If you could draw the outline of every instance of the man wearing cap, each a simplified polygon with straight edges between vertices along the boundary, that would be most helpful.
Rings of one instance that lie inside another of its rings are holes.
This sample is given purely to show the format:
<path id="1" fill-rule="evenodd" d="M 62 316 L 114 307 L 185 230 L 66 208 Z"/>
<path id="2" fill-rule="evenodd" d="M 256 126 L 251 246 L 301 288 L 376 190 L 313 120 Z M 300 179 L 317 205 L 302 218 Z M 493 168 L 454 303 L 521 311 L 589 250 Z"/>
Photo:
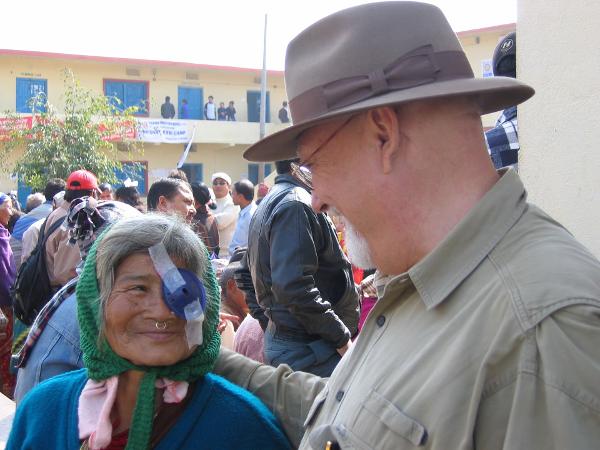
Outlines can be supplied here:
<path id="1" fill-rule="evenodd" d="M 274 370 L 224 350 L 215 370 L 260 396 L 282 421 L 290 439 L 302 449 L 343 448 L 407 449 L 596 448 L 600 439 L 600 263 L 559 224 L 530 202 L 519 176 L 511 169 L 495 172 L 486 149 L 480 115 L 521 103 L 533 95 L 534 89 L 510 77 L 475 79 L 458 39 L 440 10 L 432 5 L 413 2 L 390 2 L 356 6 L 320 20 L 290 42 L 286 56 L 285 82 L 294 126 L 269 136 L 249 148 L 243 156 L 252 161 L 280 160 L 297 154 L 312 173 L 312 207 L 318 211 L 335 210 L 346 218 L 348 249 L 356 265 L 378 268 L 378 298 L 356 342 L 327 381 L 281 366 Z"/>
<path id="2" fill-rule="evenodd" d="M 515 105 L 505 109 L 497 120 L 494 128 L 490 129 L 485 133 L 486 143 L 488 147 L 492 161 L 496 169 L 511 166 L 517 169 L 519 145 L 518 133 L 517 106 Z M 493 57 L 493 70 L 494 76 L 502 76 L 516 78 L 516 32 L 512 32 L 502 38 L 495 49 Z"/>
<path id="3" fill-rule="evenodd" d="M 223 172 L 217 172 L 212 175 L 212 186 L 215 196 L 216 211 L 212 212 L 218 225 L 219 233 L 220 250 L 219 257 L 224 259 L 228 259 L 230 255 L 229 250 L 229 246 L 236 228 L 237 221 L 240 210 L 239 206 L 235 205 L 230 194 L 231 179 L 229 175 Z"/>
<path id="4" fill-rule="evenodd" d="M 76 275 L 75 269 L 80 261 L 80 255 L 77 246 L 68 245 L 69 233 L 66 226 L 62 226 L 49 236 L 46 242 L 46 262 L 50 284 L 56 291 Z M 67 179 L 64 200 L 60 207 L 56 208 L 47 218 L 44 230 L 45 234 L 49 230 L 53 223 L 66 217 L 70 204 L 74 199 L 89 196 L 98 198 L 99 190 L 96 175 L 86 170 L 78 170 L 71 173 Z"/>

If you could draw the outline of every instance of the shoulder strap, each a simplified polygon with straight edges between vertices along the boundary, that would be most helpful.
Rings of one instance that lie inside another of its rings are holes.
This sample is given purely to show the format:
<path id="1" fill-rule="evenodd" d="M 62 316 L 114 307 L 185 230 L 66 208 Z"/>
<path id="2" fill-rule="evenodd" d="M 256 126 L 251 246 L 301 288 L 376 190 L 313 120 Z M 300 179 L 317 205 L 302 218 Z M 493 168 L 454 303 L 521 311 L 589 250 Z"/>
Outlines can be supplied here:
<path id="1" fill-rule="evenodd" d="M 44 241 L 45 237 L 45 229 L 47 222 L 48 218 L 46 218 L 41 226 L 36 246 L 36 247 L 41 245 L 40 244 Z"/>
<path id="2" fill-rule="evenodd" d="M 59 219 L 51 225 L 46 235 L 44 237 L 41 232 L 43 243 L 44 246 L 47 240 L 50 236 L 52 234 L 61 226 L 66 216 L 66 214 Z"/>

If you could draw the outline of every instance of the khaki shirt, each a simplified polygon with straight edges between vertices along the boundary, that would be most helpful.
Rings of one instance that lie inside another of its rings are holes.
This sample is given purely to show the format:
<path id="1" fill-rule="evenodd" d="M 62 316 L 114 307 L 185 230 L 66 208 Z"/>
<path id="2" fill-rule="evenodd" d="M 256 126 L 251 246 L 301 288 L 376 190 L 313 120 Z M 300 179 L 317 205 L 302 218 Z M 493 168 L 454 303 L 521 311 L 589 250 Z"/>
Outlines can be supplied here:
<path id="1" fill-rule="evenodd" d="M 50 285 L 54 288 L 60 288 L 77 275 L 75 270 L 81 259 L 78 244 L 72 245 L 68 243 L 69 239 L 69 231 L 66 225 L 66 217 L 65 223 L 56 230 L 53 234 L 49 236 L 46 242 L 46 261 Z M 63 217 L 68 213 L 70 202 L 64 202 L 61 206 L 53 211 L 48 217 L 45 228 L 45 232 L 59 219 Z"/>
<path id="2" fill-rule="evenodd" d="M 300 449 L 323 449 L 327 440 L 337 441 L 345 449 L 408 449 L 418 447 L 433 449 L 588 449 L 600 447 L 600 263 L 563 228 L 539 209 L 527 203 L 524 188 L 516 173 L 509 170 L 437 248 L 406 273 L 394 277 L 378 289 L 380 296 L 353 348 L 342 360 L 328 381 L 308 374 L 294 373 L 284 366 L 275 369 L 259 365 L 227 352 L 220 357 L 216 370 L 228 378 L 256 393 L 277 414 L 293 444 L 298 445 L 304 421 L 305 432 Z"/>

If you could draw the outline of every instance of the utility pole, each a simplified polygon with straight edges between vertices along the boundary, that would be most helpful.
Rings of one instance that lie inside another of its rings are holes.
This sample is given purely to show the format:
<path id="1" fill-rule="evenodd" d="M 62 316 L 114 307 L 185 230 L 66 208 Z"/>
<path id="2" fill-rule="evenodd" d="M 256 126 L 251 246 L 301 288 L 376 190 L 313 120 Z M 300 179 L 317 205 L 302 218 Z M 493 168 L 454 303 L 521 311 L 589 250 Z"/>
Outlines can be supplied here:
<path id="1" fill-rule="evenodd" d="M 263 57 L 263 66 L 261 76 L 260 117 L 260 139 L 264 139 L 265 135 L 266 115 L 266 90 L 267 80 L 266 57 L 267 33 L 267 14 L 265 14 L 264 27 Z M 258 166 L 258 181 L 259 183 L 264 181 L 264 163 L 260 162 Z"/>

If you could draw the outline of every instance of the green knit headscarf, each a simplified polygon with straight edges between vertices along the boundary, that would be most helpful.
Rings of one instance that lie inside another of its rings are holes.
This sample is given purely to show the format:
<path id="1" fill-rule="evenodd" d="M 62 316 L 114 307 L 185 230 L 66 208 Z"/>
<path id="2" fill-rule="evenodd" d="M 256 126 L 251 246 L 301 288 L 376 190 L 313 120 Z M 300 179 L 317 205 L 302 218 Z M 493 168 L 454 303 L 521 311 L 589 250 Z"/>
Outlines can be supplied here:
<path id="1" fill-rule="evenodd" d="M 129 370 L 145 371 L 139 390 L 127 443 L 126 450 L 146 450 L 149 445 L 154 416 L 155 394 L 155 380 L 164 377 L 172 380 L 189 382 L 199 379 L 213 368 L 219 352 L 220 344 L 220 335 L 217 330 L 220 296 L 216 278 L 208 258 L 201 278 L 206 290 L 207 299 L 203 329 L 203 343 L 186 359 L 168 367 L 149 367 L 136 365 L 116 354 L 105 339 L 99 342 L 101 326 L 99 312 L 100 297 L 96 272 L 96 261 L 97 249 L 108 231 L 108 228 L 97 238 L 86 259 L 83 271 L 79 279 L 76 291 L 81 341 L 84 362 L 89 378 L 97 381 L 106 379 Z"/>

